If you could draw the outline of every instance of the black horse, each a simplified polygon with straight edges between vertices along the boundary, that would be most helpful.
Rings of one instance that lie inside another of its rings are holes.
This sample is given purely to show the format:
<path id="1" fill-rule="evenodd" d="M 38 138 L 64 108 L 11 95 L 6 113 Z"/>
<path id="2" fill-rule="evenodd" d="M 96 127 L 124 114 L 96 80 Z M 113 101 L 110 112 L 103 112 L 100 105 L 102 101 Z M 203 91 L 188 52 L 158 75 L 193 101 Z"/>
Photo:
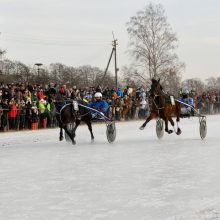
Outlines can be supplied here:
<path id="1" fill-rule="evenodd" d="M 92 120 L 91 114 L 91 110 L 90 110 L 82 106 L 87 104 L 82 101 L 78 100 L 79 101 L 69 100 L 65 100 L 65 98 L 57 92 L 55 88 L 50 88 L 47 93 L 50 100 L 54 103 L 56 110 L 56 118 L 58 122 L 60 130 L 60 133 L 59 140 L 62 141 L 64 137 L 63 136 L 63 129 L 70 138 L 72 142 L 72 144 L 76 144 L 75 137 L 75 133 L 77 128 L 81 122 L 82 121 L 86 123 L 90 132 L 92 141 L 94 140 L 94 136 L 92 131 L 91 118 Z M 70 129 L 69 130 L 68 126 L 72 123 L 73 127 L 74 128 Z"/>
<path id="2" fill-rule="evenodd" d="M 142 130 L 144 129 L 147 123 L 151 120 L 155 118 L 162 118 L 165 122 L 165 130 L 168 134 L 172 134 L 173 130 L 168 129 L 168 120 L 171 124 L 176 134 L 179 135 L 181 134 L 181 131 L 179 127 L 178 128 L 178 123 L 180 120 L 181 108 L 181 104 L 177 101 L 173 98 L 175 97 L 169 95 L 164 92 L 162 87 L 160 84 L 160 79 L 158 80 L 152 79 L 151 89 L 150 89 L 149 93 L 151 100 L 152 104 L 150 114 L 140 128 Z M 177 131 L 174 126 L 174 122 L 172 118 L 174 116 L 176 116 L 177 126 Z"/>

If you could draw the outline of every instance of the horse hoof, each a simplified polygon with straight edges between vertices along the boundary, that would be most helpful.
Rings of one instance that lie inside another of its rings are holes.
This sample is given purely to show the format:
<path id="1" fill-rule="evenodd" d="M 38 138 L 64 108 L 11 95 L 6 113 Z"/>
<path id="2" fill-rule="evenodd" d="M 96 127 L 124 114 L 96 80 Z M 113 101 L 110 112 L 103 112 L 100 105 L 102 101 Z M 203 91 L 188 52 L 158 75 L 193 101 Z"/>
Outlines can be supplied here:
<path id="1" fill-rule="evenodd" d="M 76 143 L 75 139 L 74 141 L 73 139 L 72 144 L 75 145 Z"/>
<path id="2" fill-rule="evenodd" d="M 94 139 L 95 138 L 91 139 L 91 143 L 94 143 Z"/>
<path id="3" fill-rule="evenodd" d="M 179 128 L 177 131 L 177 135 L 180 135 L 182 132 Z"/>
<path id="4" fill-rule="evenodd" d="M 144 126 L 142 126 L 138 129 L 143 130 L 144 130 Z"/>
<path id="5" fill-rule="evenodd" d="M 169 134 L 173 133 L 173 130 L 164 130 Z"/>
<path id="6" fill-rule="evenodd" d="M 61 141 L 65 138 L 61 136 L 59 139 Z"/>

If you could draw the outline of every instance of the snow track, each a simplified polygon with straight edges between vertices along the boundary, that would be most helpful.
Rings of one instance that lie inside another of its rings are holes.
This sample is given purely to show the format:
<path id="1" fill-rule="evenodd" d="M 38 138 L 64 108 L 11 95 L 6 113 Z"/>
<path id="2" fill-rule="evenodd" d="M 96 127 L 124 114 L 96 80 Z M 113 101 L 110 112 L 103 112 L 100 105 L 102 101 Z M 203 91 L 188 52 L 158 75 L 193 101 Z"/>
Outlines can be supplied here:
<path id="1" fill-rule="evenodd" d="M 0 219 L 15 220 L 62 220 L 187 220 L 220 219 L 220 137 L 219 132 L 220 116 L 208 116 L 207 120 L 208 132 L 205 140 L 201 140 L 199 134 L 199 118 L 182 119 L 180 125 L 182 132 L 180 136 L 173 134 L 165 134 L 161 140 L 157 139 L 155 128 L 156 121 L 150 122 L 142 132 L 138 129 L 144 121 L 136 121 L 116 123 L 117 133 L 116 141 L 110 145 L 106 138 L 106 124 L 93 124 L 95 142 L 91 144 L 88 128 L 84 125 L 79 127 L 76 133 L 76 145 L 58 141 L 59 135 L 59 129 L 53 129 L 34 131 L 0 133 Z"/>

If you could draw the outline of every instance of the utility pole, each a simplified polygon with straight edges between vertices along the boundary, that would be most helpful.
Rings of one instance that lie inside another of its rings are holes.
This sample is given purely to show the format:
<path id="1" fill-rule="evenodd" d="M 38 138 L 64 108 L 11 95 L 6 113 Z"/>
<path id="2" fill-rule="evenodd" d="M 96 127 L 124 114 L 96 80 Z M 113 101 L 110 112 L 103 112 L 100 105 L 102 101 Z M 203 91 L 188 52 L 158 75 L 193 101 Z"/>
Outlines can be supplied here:
<path id="1" fill-rule="evenodd" d="M 117 59 L 116 46 L 118 45 L 117 40 L 118 39 L 114 39 L 113 44 L 115 59 L 115 86 L 117 90 L 118 86 L 118 80 L 117 73 L 119 69 L 117 67 Z"/>
<path id="2" fill-rule="evenodd" d="M 119 69 L 117 67 L 117 55 L 116 50 L 117 52 L 116 48 L 118 44 L 117 41 L 117 39 L 115 39 L 112 41 L 112 49 L 109 60 L 108 61 L 107 66 L 105 70 L 104 74 L 99 84 L 103 84 L 102 83 L 107 73 L 109 65 L 110 65 L 110 62 L 112 58 L 114 52 L 114 54 L 115 70 L 115 86 L 117 90 L 118 86 L 118 80 L 117 73 Z M 114 38 L 114 34 L 113 37 Z"/>

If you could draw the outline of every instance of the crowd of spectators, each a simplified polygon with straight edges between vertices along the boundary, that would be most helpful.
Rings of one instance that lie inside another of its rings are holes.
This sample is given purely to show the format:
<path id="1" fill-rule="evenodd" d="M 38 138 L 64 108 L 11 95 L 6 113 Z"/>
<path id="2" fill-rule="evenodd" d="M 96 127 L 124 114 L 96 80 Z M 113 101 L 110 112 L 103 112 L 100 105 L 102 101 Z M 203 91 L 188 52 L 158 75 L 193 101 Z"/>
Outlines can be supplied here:
<path id="1" fill-rule="evenodd" d="M 58 92 L 66 99 L 84 100 L 84 101 L 89 103 L 93 100 L 95 92 L 99 91 L 102 93 L 103 97 L 108 103 L 110 107 L 107 115 L 110 117 L 114 116 L 117 121 L 123 120 L 144 119 L 148 114 L 150 110 L 150 103 L 147 91 L 142 88 L 132 88 L 128 87 L 122 88 L 104 88 L 98 87 L 78 88 L 75 86 L 68 88 L 64 85 L 60 86 L 51 84 L 46 86 L 27 84 L 6 84 L 0 83 L 0 131 L 31 129 L 56 127 L 57 123 L 55 115 L 56 114 L 56 110 L 52 101 L 48 98 L 47 93 L 49 87 L 55 87 Z M 194 98 L 195 108 L 203 114 L 214 114 L 220 112 L 220 107 L 219 92 L 215 90 L 206 92 L 199 96 L 192 92 L 191 95 Z"/>

